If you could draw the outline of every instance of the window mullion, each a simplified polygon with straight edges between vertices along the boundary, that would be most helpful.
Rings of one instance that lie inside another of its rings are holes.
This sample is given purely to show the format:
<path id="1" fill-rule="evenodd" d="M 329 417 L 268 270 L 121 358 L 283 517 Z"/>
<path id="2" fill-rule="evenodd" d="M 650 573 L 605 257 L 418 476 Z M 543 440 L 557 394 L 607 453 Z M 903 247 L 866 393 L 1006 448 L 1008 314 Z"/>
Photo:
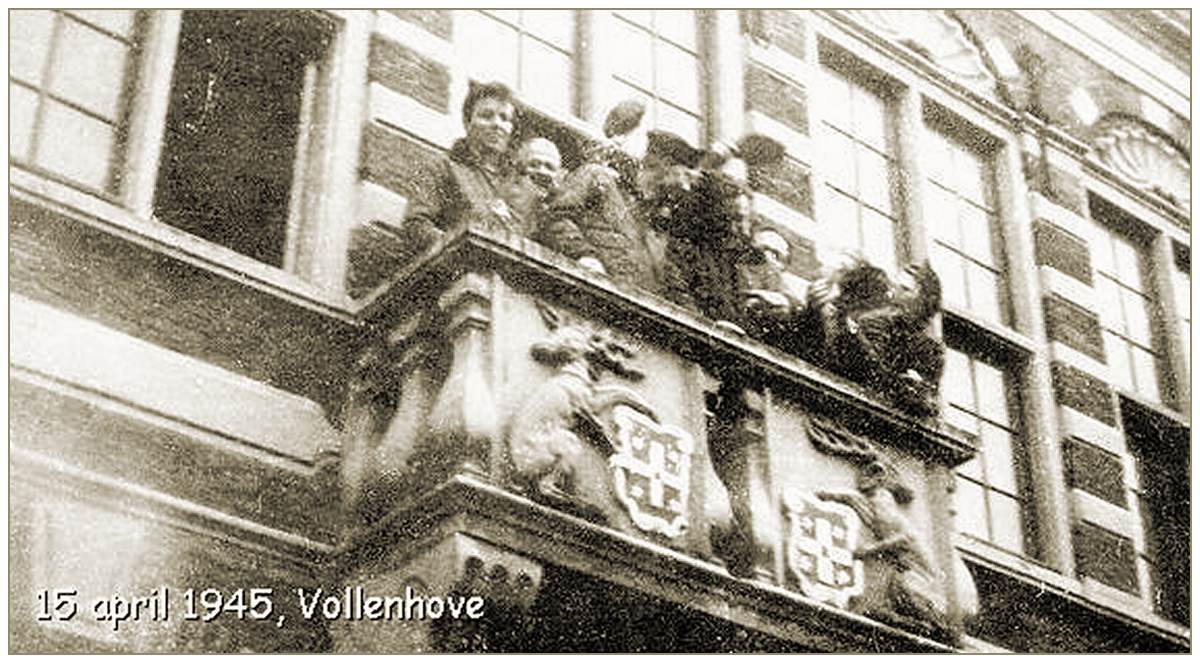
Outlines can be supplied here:
<path id="1" fill-rule="evenodd" d="M 150 11 L 140 56 L 141 63 L 130 113 L 122 195 L 126 206 L 136 217 L 149 218 L 153 215 L 153 203 L 159 163 L 164 137 L 171 85 L 182 14 L 180 10 Z"/>
<path id="2" fill-rule="evenodd" d="M 927 177 L 919 156 L 922 152 L 920 143 L 924 129 L 924 122 L 921 93 L 910 87 L 901 91 L 896 97 L 894 129 L 896 144 L 895 154 L 896 166 L 892 170 L 893 201 L 902 203 L 894 206 L 898 232 L 897 261 L 900 265 L 907 263 L 919 263 L 929 259 L 929 229 L 924 217 L 925 200 L 922 184 Z"/>
<path id="3" fill-rule="evenodd" d="M 1156 293 L 1158 310 L 1161 314 L 1159 329 L 1152 328 L 1152 337 L 1161 339 L 1160 363 L 1168 369 L 1159 373 L 1173 376 L 1167 385 L 1172 403 L 1190 422 L 1190 357 L 1187 348 L 1188 339 L 1183 338 L 1183 313 L 1177 308 L 1181 299 L 1176 291 L 1179 285 L 1172 277 L 1172 270 L 1179 269 L 1175 262 L 1175 257 L 1170 238 L 1160 232 L 1151 244 L 1149 255 L 1152 292 Z M 1190 298 L 1182 298 L 1186 303 Z"/>
<path id="4" fill-rule="evenodd" d="M 51 98 L 49 92 L 54 65 L 57 55 L 57 51 L 61 47 L 62 35 L 66 18 L 61 12 L 54 12 L 54 24 L 51 30 L 50 43 L 46 53 L 46 59 L 42 66 L 40 81 L 37 82 L 38 100 L 34 116 L 31 139 L 28 147 L 27 158 L 29 163 L 38 164 L 38 152 L 40 148 L 40 138 L 43 134 L 48 107 L 47 101 Z"/>

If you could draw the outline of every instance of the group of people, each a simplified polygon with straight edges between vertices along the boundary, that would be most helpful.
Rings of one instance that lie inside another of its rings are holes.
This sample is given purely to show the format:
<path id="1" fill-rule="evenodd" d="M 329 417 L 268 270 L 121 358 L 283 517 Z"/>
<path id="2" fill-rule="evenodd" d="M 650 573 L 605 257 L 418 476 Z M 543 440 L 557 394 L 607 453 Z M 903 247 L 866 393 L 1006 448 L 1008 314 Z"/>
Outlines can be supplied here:
<path id="1" fill-rule="evenodd" d="M 893 283 L 884 271 L 858 259 L 834 268 L 810 285 L 786 271 L 790 245 L 776 230 L 752 228 L 747 174 L 751 166 L 768 166 L 783 159 L 783 146 L 758 134 L 702 151 L 673 133 L 646 129 L 646 106 L 640 101 L 623 101 L 609 112 L 602 127 L 604 139 L 585 148 L 580 166 L 566 173 L 558 145 L 544 137 L 526 137 L 513 146 L 517 127 L 516 104 L 511 91 L 500 83 L 473 85 L 462 106 L 465 135 L 424 179 L 410 204 L 402 229 L 408 250 L 421 251 L 457 222 L 502 230 L 532 239 L 625 286 L 643 289 L 700 313 L 722 326 L 760 339 L 887 392 L 904 408 L 925 416 L 936 411 L 936 390 L 942 367 L 942 344 L 928 329 L 940 307 L 938 277 L 926 266 L 912 266 L 900 276 L 911 283 Z"/>
<path id="2" fill-rule="evenodd" d="M 761 137 L 702 151 L 670 132 L 647 130 L 647 108 L 641 101 L 624 101 L 609 111 L 602 128 L 605 139 L 583 149 L 581 164 L 569 173 L 564 169 L 560 149 L 554 142 L 542 136 L 524 137 L 517 145 L 517 107 L 512 92 L 500 83 L 472 85 L 462 107 L 465 136 L 454 143 L 446 158 L 424 177 L 410 203 L 402 228 L 410 250 L 426 247 L 453 224 L 465 218 L 478 226 L 503 229 L 536 241 L 625 286 L 635 286 L 698 311 L 729 326 L 744 329 L 746 311 L 784 311 L 803 302 L 803 284 L 783 269 L 788 256 L 788 243 L 774 230 L 751 231 L 746 164 L 782 159 L 782 146 Z"/>

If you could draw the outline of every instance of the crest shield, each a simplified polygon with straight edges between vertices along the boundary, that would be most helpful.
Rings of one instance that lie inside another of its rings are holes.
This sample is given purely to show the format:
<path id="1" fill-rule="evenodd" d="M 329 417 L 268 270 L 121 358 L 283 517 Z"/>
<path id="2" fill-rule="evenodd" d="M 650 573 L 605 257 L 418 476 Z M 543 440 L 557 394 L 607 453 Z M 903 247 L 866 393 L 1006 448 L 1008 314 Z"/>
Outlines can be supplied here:
<path id="1" fill-rule="evenodd" d="M 817 498 L 812 492 L 791 490 L 784 493 L 784 504 L 788 522 L 786 545 L 788 569 L 798 582 L 803 594 L 817 600 L 830 603 L 844 609 L 852 597 L 862 594 L 864 587 L 864 570 L 862 561 L 854 558 L 854 551 L 858 546 L 860 519 L 851 507 Z"/>
<path id="2" fill-rule="evenodd" d="M 661 426 L 648 417 L 625 405 L 613 409 L 613 418 L 616 428 L 616 449 L 610 460 L 617 497 L 628 510 L 635 525 L 643 530 L 657 532 L 672 538 L 680 535 L 687 528 L 691 454 L 694 447 L 692 437 L 682 430 L 671 426 Z"/>

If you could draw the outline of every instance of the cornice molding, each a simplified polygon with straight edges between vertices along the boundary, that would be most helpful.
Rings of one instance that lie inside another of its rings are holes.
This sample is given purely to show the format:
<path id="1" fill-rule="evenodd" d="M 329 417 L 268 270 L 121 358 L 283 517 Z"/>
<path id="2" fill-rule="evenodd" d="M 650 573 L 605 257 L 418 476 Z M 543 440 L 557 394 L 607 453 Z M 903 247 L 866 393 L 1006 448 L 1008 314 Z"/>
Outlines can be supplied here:
<path id="1" fill-rule="evenodd" d="M 936 10 L 855 9 L 845 11 L 849 16 L 885 37 L 922 53 L 952 78 L 977 91 L 989 94 L 997 82 L 986 66 L 981 54 L 966 36 L 961 26 L 943 11 Z"/>

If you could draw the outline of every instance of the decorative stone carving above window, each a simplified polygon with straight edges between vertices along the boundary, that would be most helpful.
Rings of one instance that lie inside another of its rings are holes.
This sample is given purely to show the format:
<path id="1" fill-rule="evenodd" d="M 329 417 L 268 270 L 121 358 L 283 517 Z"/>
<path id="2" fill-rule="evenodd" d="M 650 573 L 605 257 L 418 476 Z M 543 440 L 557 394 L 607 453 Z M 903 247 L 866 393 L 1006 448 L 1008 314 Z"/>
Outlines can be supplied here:
<path id="1" fill-rule="evenodd" d="M 977 48 L 969 41 L 958 23 L 942 11 L 931 10 L 857 9 L 846 11 L 848 15 L 883 36 L 915 50 L 923 55 L 949 75 L 967 86 L 980 91 L 991 91 L 995 83 L 994 77 L 987 68 Z"/>
<path id="2" fill-rule="evenodd" d="M 1101 121 L 1093 144 L 1099 161 L 1136 186 L 1158 194 L 1186 211 L 1190 211 L 1190 163 L 1167 139 L 1150 127 L 1132 118 L 1109 118 Z"/>

